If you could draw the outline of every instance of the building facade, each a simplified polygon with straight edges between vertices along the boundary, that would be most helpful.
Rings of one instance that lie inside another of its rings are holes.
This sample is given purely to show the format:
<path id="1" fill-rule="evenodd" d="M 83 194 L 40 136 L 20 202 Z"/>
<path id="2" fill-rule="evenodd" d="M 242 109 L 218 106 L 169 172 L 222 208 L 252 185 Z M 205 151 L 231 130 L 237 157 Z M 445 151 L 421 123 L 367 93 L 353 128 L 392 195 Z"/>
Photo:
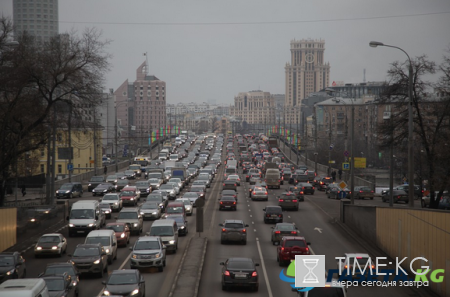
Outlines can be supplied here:
<path id="1" fill-rule="evenodd" d="M 255 90 L 257 91 L 243 92 L 239 93 L 234 99 L 234 106 L 230 108 L 230 115 L 235 117 L 237 119 L 248 124 L 275 124 L 275 113 L 276 109 L 274 97 L 268 92 L 266 92 L 259 90 Z"/>
<path id="2" fill-rule="evenodd" d="M 153 75 L 149 75 L 147 63 L 143 62 L 136 70 L 136 80 L 130 83 L 127 79 L 114 93 L 116 107 L 118 130 L 118 134 L 123 142 L 136 147 L 143 147 L 148 146 L 148 141 L 150 133 L 166 126 L 166 83 Z"/>
<path id="3" fill-rule="evenodd" d="M 26 31 L 32 35 L 35 36 L 37 41 L 42 42 L 48 41 L 52 37 L 59 34 L 58 0 L 36 0 L 32 1 L 28 0 L 13 0 L 13 16 L 14 30 L 16 38 L 23 32 Z"/>
<path id="4" fill-rule="evenodd" d="M 287 123 L 296 123 L 300 121 L 302 100 L 310 95 L 310 93 L 317 92 L 329 86 L 329 80 L 330 64 L 326 63 L 324 57 L 325 45 L 325 41 L 321 40 L 303 39 L 301 40 L 292 40 L 290 44 L 291 57 L 291 61 L 285 65 L 285 102 L 284 107 L 288 112 L 285 116 Z"/>

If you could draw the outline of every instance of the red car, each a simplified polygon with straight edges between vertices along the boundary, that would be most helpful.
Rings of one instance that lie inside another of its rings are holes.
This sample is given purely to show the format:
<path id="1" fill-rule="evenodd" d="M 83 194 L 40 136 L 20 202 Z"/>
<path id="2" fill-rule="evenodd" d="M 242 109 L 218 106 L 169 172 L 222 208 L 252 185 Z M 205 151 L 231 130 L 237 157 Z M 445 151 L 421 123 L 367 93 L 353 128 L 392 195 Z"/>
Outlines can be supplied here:
<path id="1" fill-rule="evenodd" d="M 128 205 L 137 206 L 138 201 L 140 197 L 140 193 L 138 189 L 134 186 L 128 186 L 123 188 L 120 194 L 120 197 L 122 201 L 123 205 Z"/>
<path id="2" fill-rule="evenodd" d="M 124 246 L 126 247 L 129 242 L 130 236 L 130 230 L 127 224 L 125 223 L 121 223 L 116 222 L 112 223 L 108 223 L 104 228 L 109 229 L 114 231 L 116 236 L 118 246 Z"/>
<path id="3" fill-rule="evenodd" d="M 295 260 L 295 255 L 310 255 L 310 251 L 309 247 L 310 243 L 306 241 L 304 237 L 296 236 L 284 236 L 281 241 L 277 248 L 277 262 L 279 262 L 279 266 L 285 266 L 290 264 L 291 260 Z"/>

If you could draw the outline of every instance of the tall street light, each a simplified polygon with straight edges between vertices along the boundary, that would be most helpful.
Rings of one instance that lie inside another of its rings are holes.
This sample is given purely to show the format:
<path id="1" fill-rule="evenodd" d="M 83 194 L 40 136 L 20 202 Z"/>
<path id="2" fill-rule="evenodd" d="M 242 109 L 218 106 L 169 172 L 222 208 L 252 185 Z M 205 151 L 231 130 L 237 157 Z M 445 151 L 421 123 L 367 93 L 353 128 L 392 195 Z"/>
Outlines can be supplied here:
<path id="1" fill-rule="evenodd" d="M 414 207 L 414 167 L 413 144 L 413 110 L 412 112 L 413 104 L 413 71 L 412 62 L 407 52 L 400 48 L 395 46 L 383 44 L 382 42 L 372 41 L 368 44 L 372 47 L 382 46 L 394 48 L 399 50 L 406 54 L 409 62 L 409 76 L 408 95 L 409 99 L 408 110 L 408 199 L 410 207 Z"/>

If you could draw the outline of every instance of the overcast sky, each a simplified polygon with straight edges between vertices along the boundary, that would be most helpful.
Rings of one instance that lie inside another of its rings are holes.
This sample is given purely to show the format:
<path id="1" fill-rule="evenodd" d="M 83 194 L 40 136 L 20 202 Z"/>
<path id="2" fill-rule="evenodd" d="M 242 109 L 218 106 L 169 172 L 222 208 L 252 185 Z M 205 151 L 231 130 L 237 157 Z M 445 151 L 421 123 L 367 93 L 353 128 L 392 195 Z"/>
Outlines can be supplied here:
<path id="1" fill-rule="evenodd" d="M 232 105 L 234 96 L 241 92 L 259 89 L 275 94 L 285 94 L 285 63 L 290 61 L 290 41 L 309 38 L 325 40 L 325 60 L 331 64 L 330 82 L 337 81 L 356 83 L 363 81 L 363 69 L 366 69 L 366 81 L 384 81 L 390 63 L 396 60 L 405 60 L 404 54 L 397 50 L 383 47 L 372 48 L 367 44 L 373 40 L 402 47 L 412 57 L 424 54 L 439 64 L 450 44 L 450 0 L 379 0 L 375 1 L 359 0 L 201 0 L 59 0 L 60 33 L 74 29 L 80 32 L 87 27 L 96 27 L 102 30 L 104 38 L 112 41 L 107 50 L 113 55 L 111 71 L 106 74 L 105 90 L 118 88 L 125 80 L 134 81 L 136 68 L 145 60 L 143 53 L 148 51 L 149 72 L 167 83 L 167 99 L 169 103 L 214 101 Z M 12 0 L 0 0 L 0 10 L 4 15 L 12 17 Z"/>

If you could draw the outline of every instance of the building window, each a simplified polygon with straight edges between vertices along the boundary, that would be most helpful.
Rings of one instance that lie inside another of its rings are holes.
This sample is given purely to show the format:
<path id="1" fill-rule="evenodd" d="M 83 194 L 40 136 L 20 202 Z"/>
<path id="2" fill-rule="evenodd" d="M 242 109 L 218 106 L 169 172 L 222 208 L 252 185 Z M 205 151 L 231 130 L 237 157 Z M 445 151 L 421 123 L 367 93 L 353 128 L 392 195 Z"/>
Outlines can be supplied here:
<path id="1" fill-rule="evenodd" d="M 40 171 L 41 173 L 45 173 L 45 165 L 44 164 L 40 164 Z"/>
<path id="2" fill-rule="evenodd" d="M 60 164 L 58 164 L 58 173 L 61 174 L 62 172 L 62 165 Z"/>

